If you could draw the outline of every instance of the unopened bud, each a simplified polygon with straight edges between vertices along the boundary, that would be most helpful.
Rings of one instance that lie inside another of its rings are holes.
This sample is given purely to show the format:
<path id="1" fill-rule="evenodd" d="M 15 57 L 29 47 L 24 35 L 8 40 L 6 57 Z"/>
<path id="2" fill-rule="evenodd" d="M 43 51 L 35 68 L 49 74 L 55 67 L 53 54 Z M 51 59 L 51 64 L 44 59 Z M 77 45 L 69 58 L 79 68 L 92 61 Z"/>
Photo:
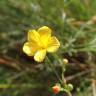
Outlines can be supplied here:
<path id="1" fill-rule="evenodd" d="M 67 64 L 68 63 L 68 59 L 64 58 L 63 60 L 64 64 Z"/>
<path id="2" fill-rule="evenodd" d="M 56 85 L 52 87 L 53 92 L 56 94 L 60 92 L 60 86 Z"/>
<path id="3" fill-rule="evenodd" d="M 67 85 L 69 90 L 72 91 L 73 89 L 73 85 L 71 84 L 69 84 Z"/>

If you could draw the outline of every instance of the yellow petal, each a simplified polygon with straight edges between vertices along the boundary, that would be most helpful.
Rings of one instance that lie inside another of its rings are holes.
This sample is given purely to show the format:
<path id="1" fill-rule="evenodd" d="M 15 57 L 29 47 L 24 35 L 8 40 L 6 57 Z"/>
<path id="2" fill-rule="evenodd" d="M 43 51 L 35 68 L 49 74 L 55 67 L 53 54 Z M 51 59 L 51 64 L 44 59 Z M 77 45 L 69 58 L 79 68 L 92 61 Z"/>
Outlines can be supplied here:
<path id="1" fill-rule="evenodd" d="M 35 30 L 29 30 L 28 35 L 28 41 L 38 43 L 36 42 L 40 41 L 40 39 L 39 41 L 40 37 L 37 31 Z"/>
<path id="2" fill-rule="evenodd" d="M 51 29 L 49 27 L 45 26 L 42 27 L 38 29 L 38 33 L 40 34 L 41 41 L 45 47 L 46 46 L 47 46 L 48 41 L 51 36 Z"/>
<path id="3" fill-rule="evenodd" d="M 39 27 L 38 31 L 41 36 L 46 35 L 51 35 L 51 31 L 52 31 L 49 27 L 45 26 L 44 26 L 40 28 Z"/>
<path id="4" fill-rule="evenodd" d="M 35 53 L 34 60 L 38 62 L 42 62 L 44 59 L 46 55 L 46 50 L 42 49 L 43 50 L 40 50 Z"/>
<path id="5" fill-rule="evenodd" d="M 51 52 L 49 53 L 53 52 L 56 52 L 60 46 L 60 43 L 57 38 L 53 36 L 53 37 L 50 38 L 49 43 L 47 48 L 47 52 Z"/>
<path id="6" fill-rule="evenodd" d="M 38 47 L 35 43 L 31 42 L 26 42 L 23 47 L 23 49 L 24 53 L 25 53 L 29 56 L 33 56 L 37 50 L 38 48 Z"/>

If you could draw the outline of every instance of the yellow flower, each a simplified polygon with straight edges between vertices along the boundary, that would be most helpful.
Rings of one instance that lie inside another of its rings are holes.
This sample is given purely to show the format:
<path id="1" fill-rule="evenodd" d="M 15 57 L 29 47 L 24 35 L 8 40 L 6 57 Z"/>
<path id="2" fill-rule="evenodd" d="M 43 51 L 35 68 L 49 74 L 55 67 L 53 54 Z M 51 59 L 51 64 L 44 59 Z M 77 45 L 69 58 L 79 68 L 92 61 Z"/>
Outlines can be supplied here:
<path id="1" fill-rule="evenodd" d="M 59 42 L 55 36 L 51 36 L 51 31 L 52 31 L 49 27 L 45 26 L 42 27 L 37 30 L 38 31 L 34 30 L 30 30 L 28 33 L 28 39 L 27 37 L 28 41 L 26 42 L 25 43 L 23 47 L 23 49 L 24 53 L 25 53 L 29 56 L 34 56 L 34 60 L 38 62 L 42 62 L 43 61 L 45 57 L 47 52 L 51 53 L 56 52 L 59 47 L 60 47 L 60 43 Z"/>

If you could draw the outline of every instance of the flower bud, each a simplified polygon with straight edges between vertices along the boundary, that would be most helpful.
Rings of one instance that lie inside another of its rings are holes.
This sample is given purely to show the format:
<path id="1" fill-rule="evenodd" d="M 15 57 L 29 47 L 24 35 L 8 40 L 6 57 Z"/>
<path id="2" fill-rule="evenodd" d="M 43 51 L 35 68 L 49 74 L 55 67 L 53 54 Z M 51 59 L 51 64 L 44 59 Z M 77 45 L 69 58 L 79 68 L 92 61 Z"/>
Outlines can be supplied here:
<path id="1" fill-rule="evenodd" d="M 64 58 L 63 60 L 64 64 L 67 64 L 68 63 L 68 59 Z"/>
<path id="2" fill-rule="evenodd" d="M 60 86 L 56 85 L 52 87 L 53 92 L 56 94 L 60 92 Z"/>
<path id="3" fill-rule="evenodd" d="M 67 85 L 69 90 L 72 91 L 73 89 L 73 85 L 71 84 L 69 84 Z"/>

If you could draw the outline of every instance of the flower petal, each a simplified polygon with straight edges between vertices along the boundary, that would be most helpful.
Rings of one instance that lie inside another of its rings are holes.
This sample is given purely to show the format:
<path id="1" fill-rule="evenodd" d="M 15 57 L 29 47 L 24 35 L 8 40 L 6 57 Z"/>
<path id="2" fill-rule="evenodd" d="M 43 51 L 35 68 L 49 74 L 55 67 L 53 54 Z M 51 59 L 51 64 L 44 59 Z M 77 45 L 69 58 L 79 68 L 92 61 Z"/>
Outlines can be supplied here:
<path id="1" fill-rule="evenodd" d="M 42 27 L 38 29 L 38 33 L 40 34 L 41 41 L 45 47 L 46 46 L 47 46 L 48 41 L 51 36 L 51 29 L 49 27 L 45 26 Z"/>
<path id="2" fill-rule="evenodd" d="M 53 37 L 50 38 L 47 50 L 47 52 L 53 53 L 51 52 L 56 52 L 60 46 L 60 43 L 57 38 L 53 36 Z"/>
<path id="3" fill-rule="evenodd" d="M 34 57 L 34 60 L 38 62 L 42 62 L 44 59 L 46 55 L 46 50 L 42 49 L 42 50 L 37 51 Z"/>
<path id="4" fill-rule="evenodd" d="M 34 42 L 37 43 L 40 41 L 40 39 L 39 41 L 40 37 L 37 31 L 35 30 L 29 30 L 28 35 L 28 41 Z"/>
<path id="5" fill-rule="evenodd" d="M 52 31 L 49 27 L 45 26 L 44 26 L 40 28 L 39 27 L 38 31 L 41 36 L 45 35 L 43 36 L 48 35 L 46 36 L 51 35 L 51 31 Z"/>
<path id="6" fill-rule="evenodd" d="M 38 47 L 35 43 L 31 42 L 26 42 L 23 47 L 23 49 L 24 53 L 25 53 L 29 56 L 33 56 L 37 50 L 38 48 Z"/>

